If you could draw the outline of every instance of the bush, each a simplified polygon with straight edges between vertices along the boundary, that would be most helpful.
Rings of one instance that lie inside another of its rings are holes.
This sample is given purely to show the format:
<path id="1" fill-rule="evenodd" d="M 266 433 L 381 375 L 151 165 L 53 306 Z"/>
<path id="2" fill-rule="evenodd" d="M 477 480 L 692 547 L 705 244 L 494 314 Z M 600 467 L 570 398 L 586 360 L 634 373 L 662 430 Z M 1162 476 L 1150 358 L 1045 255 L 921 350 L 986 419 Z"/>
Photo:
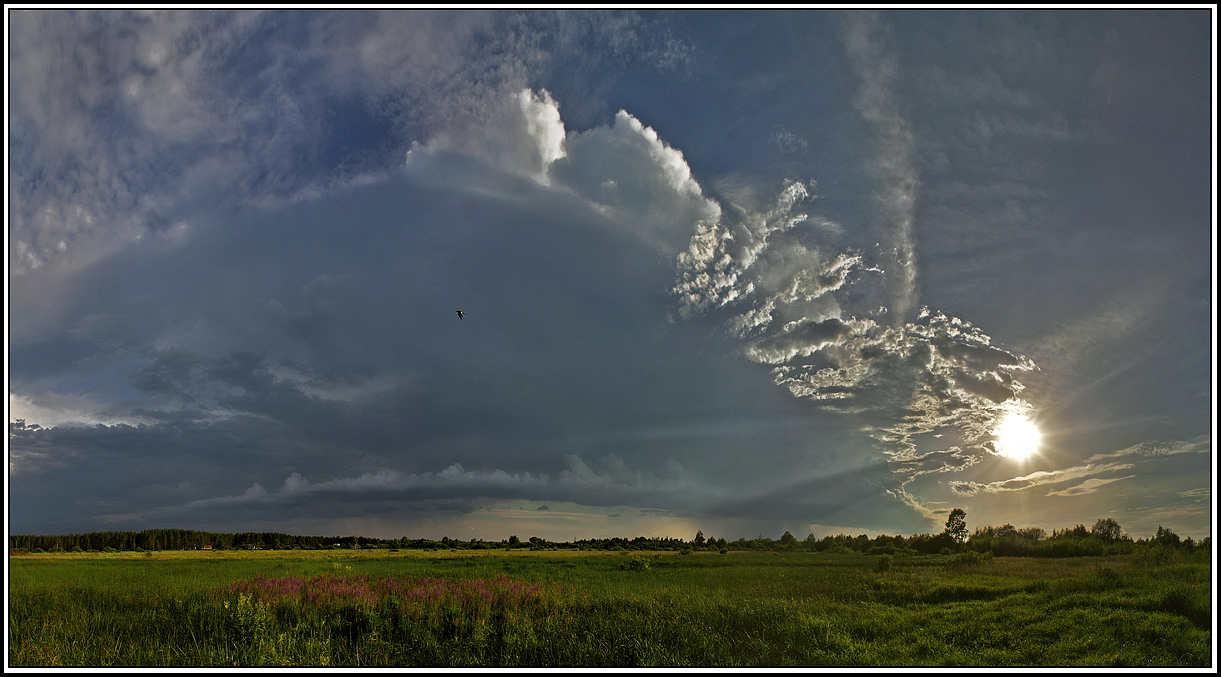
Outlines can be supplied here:
<path id="1" fill-rule="evenodd" d="M 70 550 L 70 552 L 75 553 L 83 553 L 84 551 L 80 545 L 74 545 Z"/>
<path id="2" fill-rule="evenodd" d="M 649 569 L 651 563 L 648 558 L 638 555 L 632 555 L 629 560 L 619 565 L 621 570 L 641 571 Z"/>
<path id="3" fill-rule="evenodd" d="M 890 570 L 893 565 L 893 556 L 890 554 L 880 554 L 874 569 L 880 572 Z"/>
<path id="4" fill-rule="evenodd" d="M 974 566 L 988 562 L 993 558 L 992 553 L 987 552 L 967 551 L 953 555 L 947 559 L 947 566 L 957 567 L 966 566 Z"/>
<path id="5" fill-rule="evenodd" d="M 1120 575 L 1112 568 L 1099 565 L 1095 565 L 1095 573 L 1101 583 L 1105 587 L 1117 587 L 1120 583 Z"/>

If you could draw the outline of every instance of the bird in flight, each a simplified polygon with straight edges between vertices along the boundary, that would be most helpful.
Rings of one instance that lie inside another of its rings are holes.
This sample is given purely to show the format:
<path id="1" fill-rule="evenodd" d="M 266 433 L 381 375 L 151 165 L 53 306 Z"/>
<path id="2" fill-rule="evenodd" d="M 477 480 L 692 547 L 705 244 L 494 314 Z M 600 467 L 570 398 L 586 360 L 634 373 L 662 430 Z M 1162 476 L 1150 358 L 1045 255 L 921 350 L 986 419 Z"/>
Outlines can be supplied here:
<path id="1" fill-rule="evenodd" d="M 465 316 L 464 315 L 463 311 L 459 310 L 456 311 L 459 318 L 461 319 Z"/>

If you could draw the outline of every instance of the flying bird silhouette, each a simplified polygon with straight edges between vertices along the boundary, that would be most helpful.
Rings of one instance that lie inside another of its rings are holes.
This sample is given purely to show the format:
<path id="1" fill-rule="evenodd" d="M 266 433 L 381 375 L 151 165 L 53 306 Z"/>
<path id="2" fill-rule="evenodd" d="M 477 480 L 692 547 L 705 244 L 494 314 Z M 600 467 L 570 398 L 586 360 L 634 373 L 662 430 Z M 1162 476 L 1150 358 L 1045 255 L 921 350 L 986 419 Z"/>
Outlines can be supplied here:
<path id="1" fill-rule="evenodd" d="M 464 315 L 463 311 L 459 310 L 456 311 L 459 318 L 461 319 L 465 316 Z"/>

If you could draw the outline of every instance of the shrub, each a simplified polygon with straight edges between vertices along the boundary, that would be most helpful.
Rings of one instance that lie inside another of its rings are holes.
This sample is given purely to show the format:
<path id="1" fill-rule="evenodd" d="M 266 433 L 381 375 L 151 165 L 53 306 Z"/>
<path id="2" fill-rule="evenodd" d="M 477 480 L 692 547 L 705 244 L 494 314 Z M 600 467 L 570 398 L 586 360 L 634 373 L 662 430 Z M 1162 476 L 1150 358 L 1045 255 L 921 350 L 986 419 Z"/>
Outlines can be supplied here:
<path id="1" fill-rule="evenodd" d="M 643 571 L 649 568 L 651 563 L 648 558 L 638 555 L 632 555 L 629 560 L 620 565 L 621 570 Z"/>
<path id="2" fill-rule="evenodd" d="M 893 565 L 893 556 L 890 554 L 880 554 L 878 558 L 875 568 L 878 571 L 887 571 L 891 569 Z"/>
<path id="3" fill-rule="evenodd" d="M 969 566 L 974 566 L 988 562 L 993 558 L 992 553 L 987 552 L 967 551 L 953 555 L 948 558 L 947 565 L 952 567 Z"/>
<path id="4" fill-rule="evenodd" d="M 1095 568 L 1096 575 L 1103 585 L 1107 587 L 1113 587 L 1119 585 L 1120 581 L 1120 576 L 1115 570 L 1110 567 L 1096 565 Z"/>

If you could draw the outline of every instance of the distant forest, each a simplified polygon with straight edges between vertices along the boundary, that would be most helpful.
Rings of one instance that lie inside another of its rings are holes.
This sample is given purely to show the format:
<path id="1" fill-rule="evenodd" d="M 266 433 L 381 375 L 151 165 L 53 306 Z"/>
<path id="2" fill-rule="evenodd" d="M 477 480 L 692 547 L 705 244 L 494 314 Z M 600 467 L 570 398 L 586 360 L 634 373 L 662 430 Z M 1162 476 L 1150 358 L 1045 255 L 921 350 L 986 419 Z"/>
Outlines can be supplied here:
<path id="1" fill-rule="evenodd" d="M 1047 534 L 1040 528 L 1017 529 L 1010 525 L 979 528 L 967 536 L 964 511 L 955 508 L 943 533 L 905 536 L 828 535 L 820 540 L 811 534 L 801 541 L 787 531 L 777 540 L 765 537 L 728 541 L 723 538 L 706 538 L 701 530 L 690 540 L 653 537 L 586 539 L 569 542 L 551 542 L 535 536 L 523 542 L 515 534 L 500 542 L 475 539 L 464 541 L 445 537 L 438 541 L 421 538 L 379 539 L 360 536 L 306 536 L 272 532 L 217 533 L 182 529 L 150 529 L 137 532 L 115 531 L 60 535 L 10 535 L 10 552 L 103 552 L 126 551 L 262 549 L 355 549 L 470 550 L 509 549 L 532 550 L 674 550 L 682 552 L 701 551 L 795 551 L 900 555 L 945 554 L 971 552 L 1005 556 L 1062 557 L 1124 554 L 1151 547 L 1210 550 L 1210 537 L 1197 542 L 1161 527 L 1149 539 L 1131 539 L 1113 519 L 1099 519 L 1091 529 L 1081 524 Z"/>

